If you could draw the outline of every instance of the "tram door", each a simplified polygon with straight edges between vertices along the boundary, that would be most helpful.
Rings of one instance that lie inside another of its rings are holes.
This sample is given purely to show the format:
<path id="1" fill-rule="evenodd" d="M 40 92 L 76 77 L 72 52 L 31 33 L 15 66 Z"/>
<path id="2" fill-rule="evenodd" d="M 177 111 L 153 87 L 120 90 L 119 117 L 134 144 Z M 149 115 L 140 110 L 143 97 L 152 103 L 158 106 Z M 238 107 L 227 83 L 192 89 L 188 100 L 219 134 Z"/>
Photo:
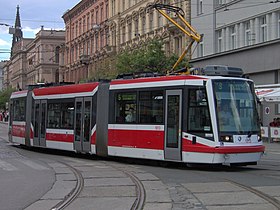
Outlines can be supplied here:
<path id="1" fill-rule="evenodd" d="M 75 103 L 75 118 L 74 133 L 75 137 L 74 144 L 74 149 L 79 152 L 89 152 L 91 149 L 90 145 L 91 127 L 92 104 L 92 99 L 89 97 L 85 98 L 76 98 Z"/>
<path id="2" fill-rule="evenodd" d="M 176 160 L 180 161 L 181 159 L 181 129 L 182 107 L 182 90 L 167 90 L 166 93 L 166 98 L 165 119 L 165 159 L 168 160 Z"/>
<path id="3" fill-rule="evenodd" d="M 40 146 L 45 147 L 46 145 L 46 125 L 47 107 L 47 101 L 45 100 L 37 100 L 39 101 L 35 101 L 34 112 L 34 117 L 33 121 L 34 129 L 34 137 L 33 142 L 34 146 Z"/>

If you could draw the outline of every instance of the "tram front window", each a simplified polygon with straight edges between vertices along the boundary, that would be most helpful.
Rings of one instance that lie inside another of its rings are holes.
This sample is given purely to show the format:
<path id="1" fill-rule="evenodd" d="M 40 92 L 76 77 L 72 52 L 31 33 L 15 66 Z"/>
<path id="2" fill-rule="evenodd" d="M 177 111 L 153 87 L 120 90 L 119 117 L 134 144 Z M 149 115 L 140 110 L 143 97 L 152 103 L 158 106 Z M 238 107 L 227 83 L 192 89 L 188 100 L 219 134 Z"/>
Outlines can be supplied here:
<path id="1" fill-rule="evenodd" d="M 218 127 L 221 136 L 226 135 L 246 135 L 250 136 L 253 134 L 259 134 L 260 129 L 254 94 L 253 89 L 253 83 L 243 80 L 216 80 L 213 82 L 213 86 L 216 103 L 216 108 Z"/>

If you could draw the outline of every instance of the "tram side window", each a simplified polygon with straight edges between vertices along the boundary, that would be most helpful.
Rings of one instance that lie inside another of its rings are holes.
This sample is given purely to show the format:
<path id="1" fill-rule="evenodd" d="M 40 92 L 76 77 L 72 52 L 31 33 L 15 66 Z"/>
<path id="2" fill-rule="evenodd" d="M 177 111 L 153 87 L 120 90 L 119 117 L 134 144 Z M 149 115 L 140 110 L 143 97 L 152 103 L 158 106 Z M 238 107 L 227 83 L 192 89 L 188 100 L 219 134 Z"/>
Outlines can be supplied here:
<path id="1" fill-rule="evenodd" d="M 61 107 L 60 105 L 62 104 L 58 103 L 49 103 L 48 106 L 48 112 L 47 127 L 50 128 L 59 128 L 60 126 L 60 116 L 61 112 L 60 107 Z"/>
<path id="2" fill-rule="evenodd" d="M 61 128 L 68 129 L 73 129 L 74 125 L 73 127 L 74 117 L 74 102 L 69 102 L 67 103 L 62 103 L 61 106 L 61 119 L 62 125 L 61 123 Z"/>
<path id="3" fill-rule="evenodd" d="M 205 89 L 193 89 L 189 90 L 189 103 L 188 124 L 188 129 L 189 131 L 198 132 L 210 132 L 212 129 L 211 125 L 211 121 L 209 111 L 207 98 Z"/>
<path id="4" fill-rule="evenodd" d="M 73 126 L 74 118 L 74 102 L 53 103 L 52 103 L 50 101 L 48 104 L 48 112 L 47 127 L 50 128 L 58 128 L 69 129 L 73 129 L 74 125 Z"/>
<path id="5" fill-rule="evenodd" d="M 139 93 L 139 105 L 140 123 L 163 123 L 163 118 L 164 120 L 163 113 L 163 91 L 144 91 Z"/>
<path id="6" fill-rule="evenodd" d="M 25 101 L 26 102 L 25 98 L 21 98 L 17 99 L 14 99 L 13 102 L 13 120 L 16 121 L 24 121 L 25 119 L 25 109 L 26 105 Z"/>
<path id="7" fill-rule="evenodd" d="M 137 107 L 136 102 L 137 96 L 136 92 L 127 92 L 125 93 L 120 93 L 116 94 L 116 104 L 115 117 L 116 123 L 136 123 L 137 119 L 137 114 L 136 116 L 137 111 Z"/>

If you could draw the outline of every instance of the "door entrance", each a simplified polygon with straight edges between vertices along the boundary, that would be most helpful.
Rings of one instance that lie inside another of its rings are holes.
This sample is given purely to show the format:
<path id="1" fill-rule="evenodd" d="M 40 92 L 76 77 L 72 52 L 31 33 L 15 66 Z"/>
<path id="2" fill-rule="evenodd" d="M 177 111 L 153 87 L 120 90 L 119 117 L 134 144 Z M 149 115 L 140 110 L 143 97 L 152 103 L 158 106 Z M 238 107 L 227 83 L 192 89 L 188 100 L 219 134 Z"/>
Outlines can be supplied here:
<path id="1" fill-rule="evenodd" d="M 89 97 L 85 98 L 76 98 L 75 103 L 75 114 L 74 133 L 75 137 L 74 142 L 74 149 L 79 152 L 86 152 L 84 153 L 90 152 L 91 148 L 90 146 L 91 126 L 92 106 L 92 99 Z"/>
<path id="2" fill-rule="evenodd" d="M 165 121 L 165 159 L 170 160 L 176 160 L 180 161 L 181 159 L 181 129 L 182 107 L 182 90 L 167 90 L 166 93 L 166 100 Z"/>
<path id="3" fill-rule="evenodd" d="M 33 121 L 34 127 L 34 137 L 33 142 L 34 146 L 40 146 L 45 147 L 46 145 L 46 137 L 45 139 L 46 133 L 46 125 L 47 107 L 47 101 L 45 100 L 37 100 L 39 101 L 35 101 L 34 117 Z"/>

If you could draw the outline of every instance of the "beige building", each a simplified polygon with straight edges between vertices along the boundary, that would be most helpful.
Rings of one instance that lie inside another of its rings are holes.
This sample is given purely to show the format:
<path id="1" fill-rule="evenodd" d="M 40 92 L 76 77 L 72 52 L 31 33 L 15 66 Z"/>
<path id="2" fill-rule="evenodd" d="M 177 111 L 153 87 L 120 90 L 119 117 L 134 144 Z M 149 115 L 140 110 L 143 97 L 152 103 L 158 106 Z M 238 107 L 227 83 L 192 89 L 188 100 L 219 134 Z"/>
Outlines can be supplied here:
<path id="1" fill-rule="evenodd" d="M 4 88 L 10 87 L 20 89 L 25 89 L 27 85 L 31 85 L 40 82 L 59 82 L 59 54 L 61 46 L 65 43 L 65 31 L 49 30 L 44 30 L 43 25 L 40 31 L 36 35 L 35 39 L 24 38 L 21 29 L 20 17 L 19 12 L 19 6 L 17 6 L 17 10 L 15 24 L 14 28 L 12 45 L 11 54 L 10 60 L 6 62 L 3 67 L 4 71 Z"/>
<path id="2" fill-rule="evenodd" d="M 31 43 L 33 39 L 29 39 L 21 38 L 20 40 L 14 43 L 12 50 L 12 55 L 10 59 L 4 67 L 4 77 L 5 83 L 4 81 L 5 87 L 10 86 L 13 88 L 22 89 L 26 87 L 27 83 L 26 79 L 26 75 L 27 71 L 26 72 L 27 62 L 27 58 L 26 60 L 27 53 L 26 46 L 30 43 Z"/>
<path id="3" fill-rule="evenodd" d="M 66 42 L 64 48 L 61 52 L 64 62 L 60 69 L 61 77 L 64 81 L 70 81 L 78 82 L 82 80 L 93 79 L 97 79 L 100 77 L 113 77 L 115 70 L 115 63 L 116 55 L 126 50 L 130 51 L 138 48 L 153 39 L 159 39 L 164 41 L 164 47 L 167 55 L 174 53 L 179 55 L 188 42 L 188 38 L 159 13 L 153 9 L 147 9 L 151 4 L 158 3 L 162 3 L 180 7 L 185 11 L 185 17 L 189 22 L 190 16 L 189 10 L 190 6 L 188 1 L 174 0 L 164 0 L 160 1 L 148 0 L 99 0 L 95 1 L 91 0 L 82 0 L 73 8 L 65 13 L 63 17 L 66 27 Z"/>
<path id="4" fill-rule="evenodd" d="M 136 48 L 143 45 L 151 39 L 157 39 L 164 40 L 165 44 L 165 50 L 167 54 L 174 53 L 180 55 L 189 38 L 180 31 L 171 23 L 158 12 L 154 9 L 149 9 L 149 6 L 155 3 L 161 3 L 179 7 L 183 9 L 185 13 L 185 18 L 189 21 L 189 12 L 190 6 L 188 1 L 174 0 L 137 0 L 133 1 L 127 0 L 122 0 L 121 4 L 116 0 L 110 0 L 110 11 L 109 15 L 110 17 L 109 21 L 110 25 L 110 44 L 117 47 L 117 52 L 121 52 L 124 50 L 128 50 Z M 175 20 L 177 18 L 171 14 L 171 15 Z"/>
<path id="5" fill-rule="evenodd" d="M 65 41 L 65 31 L 45 30 L 42 28 L 36 35 L 35 39 L 29 39 L 23 38 L 16 42 L 15 43 L 12 49 L 12 55 L 10 59 L 4 67 L 4 87 L 10 86 L 14 88 L 21 89 L 25 89 L 27 85 L 30 85 L 42 82 L 59 82 L 59 52 L 61 45 L 63 45 Z"/>
<path id="6" fill-rule="evenodd" d="M 27 84 L 45 83 L 52 82 L 59 82 L 59 52 L 61 47 L 65 41 L 65 31 L 45 30 L 42 28 L 36 35 L 35 39 L 26 46 L 27 53 L 26 56 L 26 78 Z"/>

